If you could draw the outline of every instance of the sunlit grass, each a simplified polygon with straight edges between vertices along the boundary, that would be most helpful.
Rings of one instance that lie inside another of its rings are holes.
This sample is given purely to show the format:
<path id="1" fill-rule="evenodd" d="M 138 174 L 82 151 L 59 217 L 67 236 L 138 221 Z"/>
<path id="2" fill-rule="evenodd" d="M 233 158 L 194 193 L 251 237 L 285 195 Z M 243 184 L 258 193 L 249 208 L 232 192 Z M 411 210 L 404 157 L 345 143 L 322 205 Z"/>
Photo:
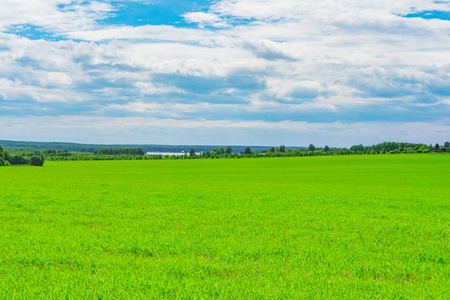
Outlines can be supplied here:
<path id="1" fill-rule="evenodd" d="M 148 298 L 230 298 L 253 299 L 319 298 L 446 299 L 450 293 L 450 155 L 382 155 L 376 156 L 355 156 L 228 160 L 149 161 L 48 162 L 43 167 L 0 167 L 0 298 Z"/>

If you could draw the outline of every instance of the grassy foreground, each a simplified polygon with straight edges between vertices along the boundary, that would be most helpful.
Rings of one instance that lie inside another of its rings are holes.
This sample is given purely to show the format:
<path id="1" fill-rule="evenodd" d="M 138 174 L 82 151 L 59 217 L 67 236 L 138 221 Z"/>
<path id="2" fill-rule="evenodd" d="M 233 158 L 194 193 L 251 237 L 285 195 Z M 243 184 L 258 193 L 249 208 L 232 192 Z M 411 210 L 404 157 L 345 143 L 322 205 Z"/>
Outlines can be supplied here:
<path id="1" fill-rule="evenodd" d="M 205 299 L 210 298 L 267 299 L 312 298 L 448 299 L 450 292 L 450 155 L 381 155 L 377 156 L 353 156 L 224 160 L 66 162 L 46 162 L 45 167 L 0 167 L 0 298 L 70 298 L 144 299 L 164 298 Z"/>

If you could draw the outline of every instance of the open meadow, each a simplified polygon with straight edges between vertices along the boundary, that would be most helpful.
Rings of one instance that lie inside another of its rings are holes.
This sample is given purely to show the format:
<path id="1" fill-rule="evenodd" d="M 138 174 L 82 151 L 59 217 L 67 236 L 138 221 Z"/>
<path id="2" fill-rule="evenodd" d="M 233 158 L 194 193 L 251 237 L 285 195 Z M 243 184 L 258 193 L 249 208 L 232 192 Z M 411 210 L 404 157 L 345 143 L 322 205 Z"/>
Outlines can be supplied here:
<path id="1" fill-rule="evenodd" d="M 448 299 L 450 294 L 450 155 L 380 155 L 255 159 L 224 159 L 145 161 L 47 162 L 43 167 L 0 167 L 0 298 L 12 299 L 51 298 L 145 299 L 166 298 L 203 299 L 214 298 L 231 299 L 345 298 L 388 299 Z"/>

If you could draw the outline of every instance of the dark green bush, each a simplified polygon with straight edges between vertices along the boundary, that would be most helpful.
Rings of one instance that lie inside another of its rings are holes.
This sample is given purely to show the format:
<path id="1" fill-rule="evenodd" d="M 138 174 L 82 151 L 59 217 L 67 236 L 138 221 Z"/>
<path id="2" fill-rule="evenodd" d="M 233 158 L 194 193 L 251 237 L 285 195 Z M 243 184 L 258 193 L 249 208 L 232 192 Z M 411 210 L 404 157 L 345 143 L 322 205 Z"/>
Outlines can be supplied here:
<path id="1" fill-rule="evenodd" d="M 0 166 L 10 166 L 10 163 L 6 160 L 4 160 L 1 156 L 0 159 Z"/>
<path id="2" fill-rule="evenodd" d="M 30 164 L 34 166 L 43 166 L 44 160 L 42 156 L 35 156 L 31 157 L 31 159 Z"/>

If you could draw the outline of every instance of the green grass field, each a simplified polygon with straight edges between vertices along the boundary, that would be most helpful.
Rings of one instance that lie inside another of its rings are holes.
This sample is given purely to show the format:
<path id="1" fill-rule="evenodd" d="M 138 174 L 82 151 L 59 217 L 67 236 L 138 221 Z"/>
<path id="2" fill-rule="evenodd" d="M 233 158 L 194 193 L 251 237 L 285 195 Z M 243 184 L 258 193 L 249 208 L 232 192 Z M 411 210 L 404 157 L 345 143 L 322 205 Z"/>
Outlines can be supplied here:
<path id="1" fill-rule="evenodd" d="M 450 299 L 450 155 L 378 155 L 374 156 L 355 156 L 222 160 L 61 162 L 46 162 L 44 167 L 0 167 L 0 298 L 13 299 L 48 298 L 155 299 L 163 298 L 204 299 L 218 298 L 227 299 L 350 298 L 383 299 Z"/>

